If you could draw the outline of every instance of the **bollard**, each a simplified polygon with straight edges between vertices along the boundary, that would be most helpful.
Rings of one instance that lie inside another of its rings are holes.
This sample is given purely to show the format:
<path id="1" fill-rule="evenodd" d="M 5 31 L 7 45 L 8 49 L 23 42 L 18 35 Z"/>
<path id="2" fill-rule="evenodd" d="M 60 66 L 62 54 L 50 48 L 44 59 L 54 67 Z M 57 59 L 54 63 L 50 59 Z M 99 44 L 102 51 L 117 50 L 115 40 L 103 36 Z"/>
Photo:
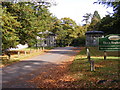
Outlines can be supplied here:
<path id="1" fill-rule="evenodd" d="M 90 69 L 91 71 L 95 71 L 94 61 L 92 59 L 90 62 Z"/>
<path id="2" fill-rule="evenodd" d="M 31 55 L 32 51 L 30 48 L 30 53 Z"/>
<path id="3" fill-rule="evenodd" d="M 19 58 L 20 53 L 18 50 L 18 56 Z"/>
<path id="4" fill-rule="evenodd" d="M 25 56 L 26 55 L 26 51 L 24 51 Z"/>
<path id="5" fill-rule="evenodd" d="M 90 54 L 88 54 L 88 61 L 90 61 L 91 57 L 90 59 Z"/>
<path id="6" fill-rule="evenodd" d="M 37 52 L 37 49 L 35 49 L 35 52 Z"/>
<path id="7" fill-rule="evenodd" d="M 7 52 L 8 58 L 9 60 L 11 57 L 11 56 L 10 52 Z"/>
<path id="8" fill-rule="evenodd" d="M 89 62 L 90 60 L 90 52 L 88 48 L 87 49 L 87 58 Z"/>
<path id="9" fill-rule="evenodd" d="M 105 50 L 104 53 L 104 60 L 106 60 L 107 54 Z"/>
<path id="10" fill-rule="evenodd" d="M 38 47 L 37 53 L 38 52 L 40 51 Z"/>

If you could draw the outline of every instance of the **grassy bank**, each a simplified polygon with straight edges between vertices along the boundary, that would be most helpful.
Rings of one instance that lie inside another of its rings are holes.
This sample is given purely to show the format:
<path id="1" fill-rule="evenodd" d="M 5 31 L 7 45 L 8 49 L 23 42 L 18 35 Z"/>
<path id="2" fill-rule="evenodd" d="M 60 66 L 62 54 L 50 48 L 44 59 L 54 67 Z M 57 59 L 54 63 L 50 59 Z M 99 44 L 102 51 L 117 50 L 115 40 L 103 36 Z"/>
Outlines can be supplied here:
<path id="1" fill-rule="evenodd" d="M 97 48 L 91 47 L 93 48 L 89 48 L 91 53 L 91 60 L 94 60 L 95 64 L 95 71 L 90 71 L 90 64 L 87 59 L 86 56 L 86 50 L 84 49 L 78 54 L 80 55 L 77 55 L 75 59 L 71 65 L 70 66 L 70 72 L 72 77 L 76 79 L 75 80 L 73 83 L 76 87 L 83 88 L 120 88 L 118 85 L 120 84 L 119 73 L 119 66 L 120 68 L 119 61 L 119 53 L 117 52 L 107 52 L 108 56 L 109 55 L 105 61 L 103 58 L 103 52 L 98 50 Z"/>
<path id="2" fill-rule="evenodd" d="M 19 50 L 11 50 L 10 52 L 11 56 L 10 59 L 3 59 L 1 63 L 0 62 L 0 67 L 8 65 L 13 63 L 18 62 L 22 60 L 28 59 L 34 57 L 43 53 L 48 50 L 53 49 L 53 47 L 48 47 L 44 48 L 44 49 L 45 50 L 33 48 L 27 48 Z M 4 57 L 8 58 L 7 54 L 6 56 L 5 54 Z"/>

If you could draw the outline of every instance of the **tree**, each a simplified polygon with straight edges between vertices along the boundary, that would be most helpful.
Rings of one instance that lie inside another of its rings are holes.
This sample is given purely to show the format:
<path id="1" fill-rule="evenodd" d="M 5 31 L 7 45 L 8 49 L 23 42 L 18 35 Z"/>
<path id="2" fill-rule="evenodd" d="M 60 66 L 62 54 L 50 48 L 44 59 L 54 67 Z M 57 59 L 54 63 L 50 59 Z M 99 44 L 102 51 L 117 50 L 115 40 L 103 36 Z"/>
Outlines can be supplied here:
<path id="1" fill-rule="evenodd" d="M 106 34 L 111 34 L 115 32 L 113 26 L 114 22 L 113 24 L 114 17 L 113 19 L 110 15 L 108 15 L 102 19 L 101 20 L 99 25 L 98 28 L 99 31 L 102 31 Z"/>
<path id="2" fill-rule="evenodd" d="M 73 40 L 73 39 L 75 35 L 74 36 L 75 29 L 77 25 L 76 24 L 72 19 L 68 18 L 64 17 L 66 18 L 61 18 L 61 23 L 62 21 L 61 25 L 62 23 L 62 30 L 58 31 L 57 35 L 58 33 L 58 39 L 61 41 L 59 42 L 65 45 L 68 45 L 69 46 Z"/>
<path id="3" fill-rule="evenodd" d="M 101 19 L 99 13 L 98 15 L 98 11 L 94 11 L 93 17 L 92 18 L 91 23 L 96 23 L 100 21 Z"/>
<path id="4" fill-rule="evenodd" d="M 46 33 L 43 33 L 47 31 L 48 31 L 48 32 L 52 30 L 54 25 L 54 18 L 50 12 L 49 13 L 48 7 L 50 7 L 45 4 L 44 6 L 44 3 L 40 3 L 38 4 L 33 7 L 36 12 L 35 14 L 37 18 L 36 25 L 39 32 L 37 33 L 41 32 L 43 34 L 38 34 L 36 35 L 42 38 L 44 38 L 48 36 L 50 34 Z M 44 42 L 44 39 L 40 41 L 40 42 Z M 43 46 L 42 46 L 43 48 L 45 47 Z"/>
<path id="5" fill-rule="evenodd" d="M 62 23 L 61 25 L 62 21 L 61 20 L 54 16 L 52 19 L 53 24 L 52 27 L 51 32 L 54 32 L 52 33 L 57 34 L 57 31 L 58 33 L 61 29 L 62 31 Z"/>
<path id="6" fill-rule="evenodd" d="M 56 31 L 57 37 L 57 39 L 58 45 L 63 46 L 67 46 L 71 45 L 78 46 L 82 44 L 84 44 L 85 39 L 84 35 L 85 37 L 86 28 L 87 24 L 86 26 L 79 26 L 75 23 L 76 22 L 69 18 L 64 17 L 66 18 L 61 18 L 61 21 L 58 20 L 57 25 L 56 23 L 57 26 L 55 27 L 58 27 L 53 30 Z"/>
<path id="7" fill-rule="evenodd" d="M 1 27 L 2 35 L 2 50 L 5 51 L 5 50 L 13 47 L 17 47 L 15 46 L 19 44 L 18 39 L 19 41 L 19 39 L 16 34 L 16 30 L 15 29 L 22 26 L 21 25 L 15 18 L 18 18 L 16 17 L 10 16 L 12 15 L 8 12 L 6 12 L 6 9 L 5 9 L 2 16 L 2 29 Z"/>
<path id="8" fill-rule="evenodd" d="M 112 34 L 116 33 L 114 34 L 118 33 L 116 34 L 120 33 L 120 27 L 119 29 L 120 23 L 120 1 L 116 0 L 114 2 L 110 2 L 110 0 L 98 0 L 99 1 L 93 3 L 96 3 L 106 5 L 108 6 L 106 7 L 113 7 L 113 11 L 114 11 L 113 15 L 112 15 L 110 19 L 109 17 L 110 21 L 112 18 L 112 22 L 111 23 L 113 24 L 109 24 L 112 26 L 109 26 L 113 28 L 108 30 L 109 32 L 108 33 L 114 33 Z M 105 17 L 108 18 L 108 17 L 109 16 Z M 108 19 L 107 18 L 107 20 L 108 20 Z M 108 26 L 108 28 L 109 28 L 109 27 Z M 111 29 L 111 32 L 110 31 Z M 113 31 L 114 31 L 115 32 L 113 32 Z"/>
<path id="9" fill-rule="evenodd" d="M 19 2 L 15 3 L 5 2 L 2 3 L 4 9 L 4 7 L 6 7 L 6 11 L 10 13 L 12 17 L 13 16 L 17 16 L 16 20 L 21 24 L 21 27 L 14 29 L 16 30 L 16 34 L 19 38 L 19 43 L 24 44 L 26 44 L 27 43 L 29 47 L 30 47 L 37 43 L 36 35 L 37 37 L 39 32 L 43 32 L 47 30 L 50 30 L 52 25 L 51 19 L 52 20 L 51 14 L 48 10 L 49 5 L 50 3 L 42 1 L 39 2 L 38 3 L 24 2 Z M 39 5 L 37 4 L 39 3 Z"/>
<path id="10" fill-rule="evenodd" d="M 73 35 L 75 36 L 71 44 L 71 45 L 76 46 L 86 45 L 85 44 L 85 32 L 88 30 L 85 28 L 89 26 L 86 25 L 84 26 L 78 26 L 76 27 L 74 32 L 72 33 L 76 33 Z"/>
<path id="11" fill-rule="evenodd" d="M 1 27 L 2 29 L 1 23 L 2 25 L 2 14 L 3 12 L 1 2 L 0 3 L 0 56 L 2 53 L 2 34 Z"/>
<path id="12" fill-rule="evenodd" d="M 94 13 L 91 20 L 90 27 L 89 25 L 88 30 L 97 30 L 97 29 L 99 25 L 99 23 L 101 19 L 99 13 L 98 15 L 98 11 L 94 11 Z"/>
<path id="13" fill-rule="evenodd" d="M 91 13 L 87 13 L 83 16 L 84 18 L 82 21 L 82 22 L 85 21 L 86 25 L 91 22 L 89 21 L 92 16 L 92 14 Z"/>
<path id="14" fill-rule="evenodd" d="M 16 30 L 16 34 L 19 38 L 19 43 L 23 44 L 27 44 L 26 43 L 30 46 L 31 42 L 32 43 L 31 41 L 34 41 L 30 39 L 35 39 L 36 37 L 36 32 L 37 32 L 33 22 L 35 22 L 36 18 L 34 14 L 34 10 L 32 9 L 30 5 L 29 5 L 25 2 L 13 3 L 7 2 L 3 2 L 3 7 L 7 7 L 6 10 L 7 12 L 11 14 L 11 16 L 15 16 L 19 17 L 15 19 L 21 24 L 21 27 L 14 29 Z"/>

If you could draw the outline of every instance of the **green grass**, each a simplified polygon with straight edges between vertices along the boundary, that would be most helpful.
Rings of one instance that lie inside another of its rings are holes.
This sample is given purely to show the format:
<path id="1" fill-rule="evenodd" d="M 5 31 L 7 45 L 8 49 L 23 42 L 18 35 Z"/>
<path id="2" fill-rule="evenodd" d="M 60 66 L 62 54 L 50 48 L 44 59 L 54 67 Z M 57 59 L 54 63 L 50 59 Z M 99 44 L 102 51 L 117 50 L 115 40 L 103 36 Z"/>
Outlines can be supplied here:
<path id="1" fill-rule="evenodd" d="M 0 62 L 0 66 L 4 66 L 12 64 L 16 62 L 18 62 L 22 60 L 28 59 L 41 54 L 44 52 L 42 51 L 38 52 L 28 53 L 25 55 L 24 53 L 20 53 L 19 57 L 17 54 L 14 54 L 10 56 L 12 57 L 8 60 L 9 59 L 3 59 L 1 63 Z"/>
<path id="2" fill-rule="evenodd" d="M 90 64 L 87 59 L 86 56 L 86 51 L 85 49 L 80 52 L 79 55 L 77 55 L 75 59 L 71 65 L 70 64 L 70 68 L 71 76 L 75 78 L 76 81 L 72 83 L 76 86 L 80 88 L 118 88 L 118 84 L 120 83 L 119 74 L 120 76 L 119 71 L 119 66 L 120 68 L 119 61 L 120 61 L 118 56 L 114 54 L 116 53 L 114 52 L 109 52 L 110 56 L 106 58 L 108 59 L 106 60 L 103 59 L 102 51 L 98 51 L 97 49 L 92 47 L 91 49 L 90 47 L 91 54 L 92 52 L 91 56 L 91 60 L 94 60 L 95 64 L 95 71 L 90 71 Z M 105 80 L 105 82 L 101 82 L 103 81 Z"/>
<path id="3" fill-rule="evenodd" d="M 38 48 L 32 47 L 31 48 L 27 48 L 19 50 L 12 50 L 11 53 L 11 59 L 10 60 L 4 59 L 3 59 L 1 63 L 0 61 L 0 66 L 5 66 L 13 63 L 18 62 L 25 59 L 28 59 L 41 54 L 45 52 L 37 49 Z M 49 50 L 55 48 L 53 47 L 45 47 L 44 51 L 45 50 Z M 20 54 L 18 57 L 18 52 L 20 52 Z M 25 52 L 26 50 L 26 54 L 25 56 Z M 4 55 L 7 57 L 9 56 Z M 31 53 L 30 54 L 30 52 L 31 52 Z"/>
<path id="4" fill-rule="evenodd" d="M 104 51 L 101 51 L 97 48 L 99 47 L 88 47 L 88 48 L 90 51 L 90 55 L 93 56 L 103 56 L 104 55 Z M 107 57 L 108 56 L 120 57 L 120 51 L 108 51 L 107 53 Z M 86 55 L 86 49 L 83 49 L 80 53 L 80 55 Z"/>

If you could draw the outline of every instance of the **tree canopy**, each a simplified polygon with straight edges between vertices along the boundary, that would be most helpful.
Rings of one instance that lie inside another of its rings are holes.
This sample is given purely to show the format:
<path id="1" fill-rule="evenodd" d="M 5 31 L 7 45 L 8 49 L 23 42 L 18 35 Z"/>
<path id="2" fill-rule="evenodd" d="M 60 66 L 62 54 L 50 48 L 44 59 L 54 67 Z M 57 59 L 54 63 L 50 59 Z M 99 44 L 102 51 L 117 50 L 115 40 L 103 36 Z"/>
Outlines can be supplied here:
<path id="1" fill-rule="evenodd" d="M 120 27 L 119 29 L 120 23 L 120 1 L 116 0 L 114 2 L 110 2 L 110 0 L 99 0 L 96 2 L 94 2 L 99 4 L 106 5 L 108 7 L 113 7 L 113 9 L 114 13 L 112 15 L 108 15 L 101 20 L 99 25 L 98 26 L 99 28 L 97 29 L 103 31 L 107 34 L 116 34 L 120 33 Z"/>
<path id="2" fill-rule="evenodd" d="M 104 2 L 107 0 L 99 0 L 96 3 L 102 4 L 112 7 L 114 12 L 112 15 L 105 15 L 107 16 L 101 19 L 99 14 L 98 11 L 96 11 L 92 14 L 90 13 L 86 13 L 83 17 L 83 21 L 85 21 L 85 25 L 81 26 L 76 24 L 76 22 L 70 18 L 66 17 L 59 19 L 51 14 L 48 8 L 54 3 L 49 2 L 45 0 L 40 0 L 39 2 L 35 2 L 37 0 L 32 0 L 33 2 L 15 2 L 15 0 L 14 0 L 10 2 L 3 2 L 1 3 L 3 10 L 2 18 L 1 16 L 0 19 L 2 19 L 1 26 L 3 27 L 0 29 L 2 32 L 2 49 L 4 50 L 8 49 L 12 47 L 16 47 L 16 45 L 21 44 L 28 44 L 29 47 L 34 46 L 37 42 L 37 36 L 44 38 L 47 37 L 48 34 L 39 34 L 39 32 L 43 32 L 48 31 L 54 33 L 56 36 L 57 34 L 57 43 L 59 46 L 80 45 L 80 43 L 84 44 L 85 38 L 85 32 L 89 30 L 97 30 L 104 31 L 106 35 L 107 34 L 120 33 L 119 27 L 120 21 L 120 2 Z"/>
<path id="3" fill-rule="evenodd" d="M 18 2 L 14 3 L 12 2 L 2 2 L 3 13 L 2 16 L 2 30 L 1 28 L 2 34 L 2 49 L 4 50 L 12 47 L 16 47 L 17 44 L 28 44 L 28 46 L 33 46 L 36 42 L 37 41 L 36 36 L 38 36 L 38 33 L 41 32 L 48 30 L 50 30 L 53 23 L 53 17 L 49 11 L 48 8 L 50 5 L 50 3 L 43 1 L 41 1 L 37 3 L 25 2 Z"/>

